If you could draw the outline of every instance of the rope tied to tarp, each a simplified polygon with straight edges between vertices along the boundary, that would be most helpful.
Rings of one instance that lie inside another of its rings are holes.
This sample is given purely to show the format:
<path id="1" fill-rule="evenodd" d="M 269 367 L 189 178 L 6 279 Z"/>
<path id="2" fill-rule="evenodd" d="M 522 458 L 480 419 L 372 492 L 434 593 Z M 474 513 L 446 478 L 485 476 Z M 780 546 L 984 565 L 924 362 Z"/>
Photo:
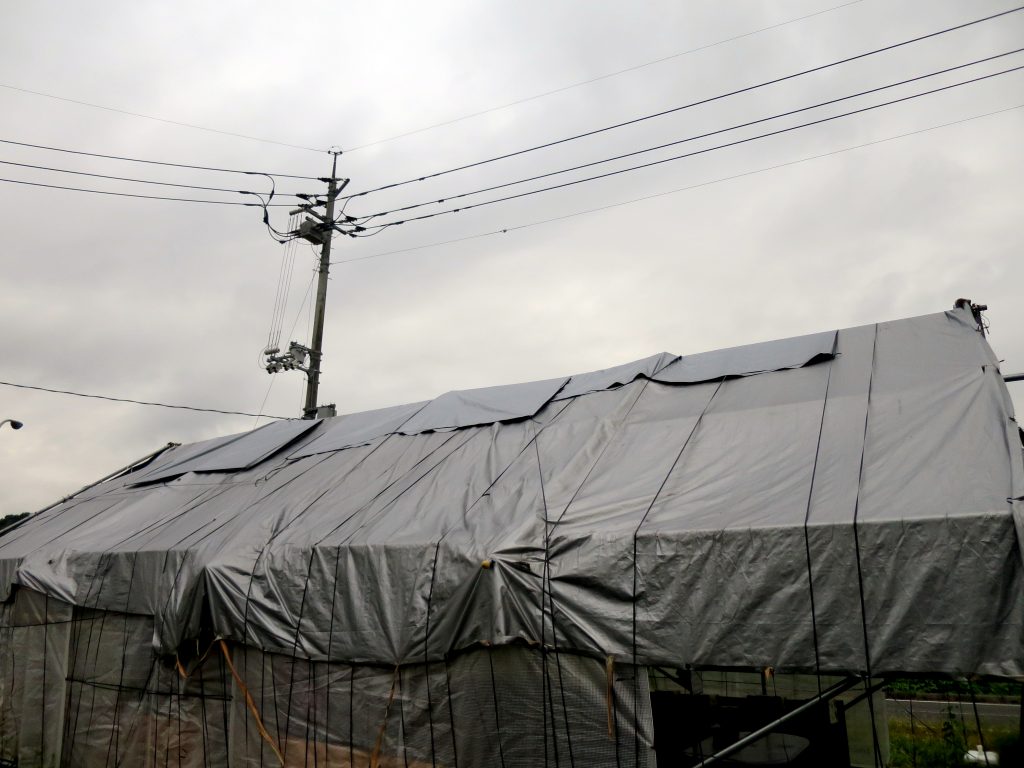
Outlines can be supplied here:
<path id="1" fill-rule="evenodd" d="M 606 675 L 606 697 L 607 723 L 608 735 L 610 739 L 615 740 L 615 723 L 614 700 L 614 674 L 615 660 L 613 655 L 607 655 L 605 667 Z"/>

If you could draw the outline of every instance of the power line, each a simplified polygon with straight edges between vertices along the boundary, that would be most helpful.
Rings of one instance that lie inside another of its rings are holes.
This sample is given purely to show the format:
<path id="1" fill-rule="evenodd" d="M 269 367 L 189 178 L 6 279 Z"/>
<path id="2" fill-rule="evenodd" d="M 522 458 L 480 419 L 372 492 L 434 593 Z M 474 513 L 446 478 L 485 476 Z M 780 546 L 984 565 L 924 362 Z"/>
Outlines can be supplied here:
<path id="1" fill-rule="evenodd" d="M 346 259 L 336 261 L 331 264 L 342 264 L 392 256 L 507 233 L 612 209 L 641 202 L 772 171 L 892 141 L 917 135 L 1024 108 L 1024 104 L 1019 104 L 1014 106 L 908 132 L 770 166 L 623 201 L 528 223 L 452 239 Z"/>
<path id="2" fill-rule="evenodd" d="M 13 85 L 0 83 L 0 87 L 19 92 L 65 102 L 163 123 L 227 136 L 320 153 L 328 150 L 315 148 L 264 138 L 212 128 L 184 122 L 167 119 L 107 106 L 33 90 Z"/>
<path id="3" fill-rule="evenodd" d="M 0 160 L 0 164 L 46 171 L 137 183 L 207 191 L 211 191 L 247 195 L 254 195 L 267 194 L 250 191 L 217 187 L 202 186 L 167 182 L 129 177 L 116 176 L 89 172 L 77 171 L 68 169 L 30 164 L 4 160 Z M 279 193 L 275 194 L 296 197 L 300 196 L 293 193 Z"/>
<path id="4" fill-rule="evenodd" d="M 1024 48 L 1017 49 L 925 74 L 799 108 L 673 141 L 650 147 L 529 177 L 524 178 L 442 198 L 404 206 L 363 217 L 358 217 L 364 224 L 371 219 L 472 196 L 588 168 L 663 149 L 805 112 L 874 93 L 904 85 L 991 61 L 1022 52 Z"/>
<path id="5" fill-rule="evenodd" d="M 482 207 L 606 178 L 687 158 L 791 132 L 797 130 L 885 107 L 1018 71 L 1024 69 L 1024 65 L 1008 69 L 892 100 L 766 133 L 663 159 L 579 179 L 452 209 L 422 215 L 399 221 L 387 222 L 382 226 L 395 226 Z"/>
<path id="6" fill-rule="evenodd" d="M 566 143 L 642 122 L 752 91 L 841 65 L 956 31 L 1024 10 L 1024 6 L 1017 7 L 896 43 L 752 85 L 618 123 L 474 162 L 348 195 L 339 199 L 348 199 L 431 179 Z"/>
<path id="7" fill-rule="evenodd" d="M 256 203 L 189 198 L 162 196 L 127 193 L 49 184 L 4 178 L 0 178 L 0 182 L 63 190 L 131 198 L 211 204 L 216 205 L 226 205 L 263 208 L 270 207 L 289 207 L 293 204 L 283 203 Z M 241 194 L 259 195 L 259 193 L 246 192 Z"/>
<path id="8" fill-rule="evenodd" d="M 169 167 L 249 175 L 254 175 L 315 181 L 323 180 L 318 177 L 313 177 L 261 171 L 232 169 L 170 162 L 96 153 L 22 142 L 6 139 L 0 139 L 0 143 L 11 145 L 97 158 L 108 159 Z"/>
<path id="9" fill-rule="evenodd" d="M 408 137 L 516 106 L 583 86 L 666 62 L 678 58 L 709 49 L 817 16 L 832 12 L 861 2 L 864 0 L 852 0 L 842 4 L 780 22 L 663 57 L 549 90 L 503 104 L 381 139 L 362 144 L 345 150 L 351 152 Z"/>
<path id="10" fill-rule="evenodd" d="M 16 383 L 4 381 L 0 381 L 0 385 L 24 389 L 102 400 L 160 407 L 173 409 L 229 415 L 236 415 L 250 417 L 258 416 L 265 418 L 288 420 L 290 417 L 260 415 L 246 412 L 232 411 L 208 408 L 204 408 L 147 401 L 92 394 L 88 394 L 70 391 Z"/>

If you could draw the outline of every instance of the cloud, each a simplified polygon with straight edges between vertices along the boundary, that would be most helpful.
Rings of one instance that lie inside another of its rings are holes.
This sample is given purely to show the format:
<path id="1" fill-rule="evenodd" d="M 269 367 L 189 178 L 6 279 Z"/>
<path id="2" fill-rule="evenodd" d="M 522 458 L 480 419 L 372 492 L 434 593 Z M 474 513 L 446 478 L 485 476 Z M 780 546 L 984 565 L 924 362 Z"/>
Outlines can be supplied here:
<path id="1" fill-rule="evenodd" d="M 1014 288 L 1020 281 L 1024 109 L 925 134 L 507 234 L 334 266 L 330 283 L 322 396 L 344 412 L 422 399 L 446 390 L 549 377 L 612 365 L 665 350 L 683 353 L 945 309 L 960 295 L 989 303 L 993 346 L 1011 370 L 1024 370 L 1024 311 Z M 9 8 L 0 35 L 0 70 L 10 84 L 226 131 L 313 147 L 354 147 L 828 8 L 820 2 L 744 5 L 657 2 L 623 12 L 621 4 L 597 2 L 486 4 L 451 2 L 332 6 L 296 13 L 277 3 L 116 3 L 101 15 L 84 6 L 40 2 Z M 3 379 L 66 389 L 242 411 L 297 415 L 303 397 L 299 374 L 266 375 L 256 362 L 267 333 L 282 256 L 253 209 L 111 198 L 0 184 L 5 238 L 0 253 L 0 326 L 6 330 Z M 916 1 L 892 8 L 867 1 L 578 88 L 342 155 L 339 166 L 355 191 L 438 171 L 703 98 L 1000 10 L 1000 5 Z M 397 227 L 369 240 L 337 239 L 335 259 L 357 258 L 537 221 L 753 170 L 1017 104 L 1024 79 L 1019 73 L 833 123 L 546 194 Z M 351 201 L 357 214 L 431 200 L 684 137 L 1009 49 L 1018 44 L 1024 24 L 1019 14 L 913 47 L 557 147 Z M 0 514 L 36 509 L 171 440 L 185 442 L 251 428 L 255 419 L 173 411 L 2 388 L 0 417 L 26 421 L 23 431 L 0 431 L 0 461 L 7 479 Z M 329 172 L 328 155 L 179 127 L 1 89 L 2 138 L 117 155 L 318 177 Z M 187 184 L 263 190 L 266 179 L 124 163 L 6 146 L 0 159 Z M 307 293 L 315 256 L 301 245 L 285 314 L 284 336 L 307 340 Z M 170 189 L 6 167 L 0 177 L 160 195 Z M 281 179 L 278 192 L 322 191 L 318 181 Z M 225 198 L 220 192 L 179 190 L 192 197 Z M 651 152 L 651 160 L 686 150 Z"/>

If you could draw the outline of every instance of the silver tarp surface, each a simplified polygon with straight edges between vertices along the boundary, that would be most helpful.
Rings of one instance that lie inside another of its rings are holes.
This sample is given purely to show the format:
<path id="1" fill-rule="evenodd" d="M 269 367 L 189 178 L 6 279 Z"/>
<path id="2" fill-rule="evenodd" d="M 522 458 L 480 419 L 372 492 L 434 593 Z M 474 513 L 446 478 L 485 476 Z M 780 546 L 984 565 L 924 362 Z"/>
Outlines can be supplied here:
<path id="1" fill-rule="evenodd" d="M 680 358 L 666 354 L 585 376 L 447 395 L 427 404 L 262 430 L 201 447 L 183 446 L 162 454 L 151 466 L 98 485 L 26 521 L 0 538 L 0 598 L 20 587 L 81 609 L 147 617 L 138 627 L 157 653 L 173 654 L 206 632 L 263 653 L 327 664 L 434 665 L 467 648 L 542 644 L 588 658 L 632 665 L 667 664 L 887 673 L 1024 674 L 1021 523 L 1024 468 L 1013 410 L 993 354 L 968 311 L 956 311 Z"/>

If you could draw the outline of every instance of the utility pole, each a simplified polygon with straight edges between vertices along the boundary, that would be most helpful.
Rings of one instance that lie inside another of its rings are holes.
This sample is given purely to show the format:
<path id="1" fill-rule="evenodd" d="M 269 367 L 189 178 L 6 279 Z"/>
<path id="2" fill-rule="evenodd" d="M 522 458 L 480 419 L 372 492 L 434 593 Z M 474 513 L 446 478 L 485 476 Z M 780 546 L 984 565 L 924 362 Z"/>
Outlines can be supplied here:
<path id="1" fill-rule="evenodd" d="M 308 200 L 313 200 L 291 211 L 292 215 L 304 213 L 311 217 L 304 220 L 297 229 L 289 233 L 292 238 L 297 237 L 321 245 L 312 334 L 309 348 L 292 340 L 286 353 L 281 354 L 280 349 L 276 347 L 265 349 L 266 361 L 265 369 L 271 374 L 286 370 L 301 370 L 307 374 L 307 385 L 303 411 L 303 419 L 314 419 L 319 415 L 318 390 L 323 350 L 323 340 L 332 240 L 335 232 L 352 236 L 364 228 L 353 223 L 357 220 L 350 216 L 343 216 L 347 228 L 340 226 L 335 217 L 335 201 L 350 180 L 337 177 L 337 158 L 341 150 L 333 150 L 331 177 L 319 179 L 328 185 L 326 198 L 321 201 L 319 196 L 299 195 Z M 313 209 L 325 205 L 324 215 Z M 332 410 L 325 415 L 334 415 Z"/>
<path id="2" fill-rule="evenodd" d="M 310 419 L 317 417 L 318 386 L 321 368 L 323 338 L 331 249 L 334 231 L 334 211 L 336 198 L 340 192 L 336 170 L 337 159 L 339 152 L 335 151 L 332 154 L 332 169 L 328 184 L 328 192 L 326 202 L 326 222 L 330 228 L 324 234 L 321 250 L 318 281 L 311 344 L 309 352 L 310 362 L 307 374 L 307 384 L 303 418 Z"/>

